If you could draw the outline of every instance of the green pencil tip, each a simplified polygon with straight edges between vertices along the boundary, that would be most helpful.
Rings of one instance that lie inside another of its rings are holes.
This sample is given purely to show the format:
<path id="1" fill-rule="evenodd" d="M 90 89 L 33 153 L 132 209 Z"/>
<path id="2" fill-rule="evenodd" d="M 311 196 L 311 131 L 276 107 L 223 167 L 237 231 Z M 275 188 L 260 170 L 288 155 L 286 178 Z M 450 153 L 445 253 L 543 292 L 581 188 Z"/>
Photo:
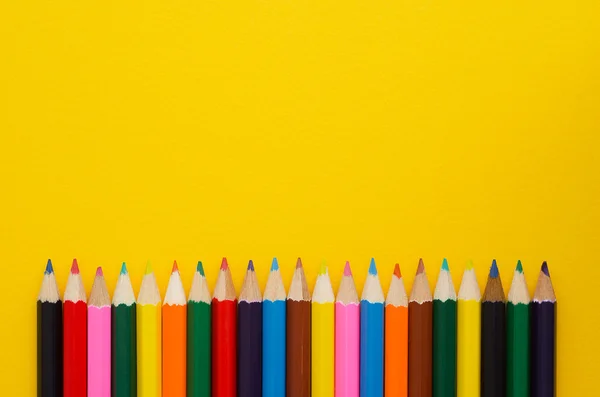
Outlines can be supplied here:
<path id="1" fill-rule="evenodd" d="M 197 268 L 197 272 L 201 273 L 200 274 L 200 275 L 205 276 L 205 275 L 202 262 L 200 261 L 198 261 Z"/>
<path id="2" fill-rule="evenodd" d="M 122 263 L 120 274 L 123 275 L 127 274 L 127 271 L 126 264 L 127 263 L 123 262 Z"/>
<path id="3" fill-rule="evenodd" d="M 517 271 L 521 273 L 523 273 L 523 271 L 522 264 L 520 260 L 518 260 L 516 268 L 516 272 Z"/>
<path id="4" fill-rule="evenodd" d="M 442 264 L 442 270 L 444 270 L 448 272 L 450 271 L 449 268 L 448 262 L 446 258 L 444 258 Z"/>

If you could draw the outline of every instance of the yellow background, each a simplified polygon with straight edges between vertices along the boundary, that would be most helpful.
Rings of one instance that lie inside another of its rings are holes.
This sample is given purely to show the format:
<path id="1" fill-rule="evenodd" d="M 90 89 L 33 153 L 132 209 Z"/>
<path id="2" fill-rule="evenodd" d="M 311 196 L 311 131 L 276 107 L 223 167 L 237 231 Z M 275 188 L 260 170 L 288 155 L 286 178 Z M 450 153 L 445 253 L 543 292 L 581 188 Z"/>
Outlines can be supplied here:
<path id="1" fill-rule="evenodd" d="M 163 294 L 173 258 L 178 260 L 188 289 L 196 260 L 203 259 L 212 289 L 221 256 L 229 257 L 238 291 L 247 259 L 254 258 L 263 287 L 272 256 L 278 256 L 286 284 L 290 281 L 295 258 L 302 255 L 312 287 L 320 260 L 327 259 L 336 290 L 344 260 L 350 259 L 360 288 L 371 256 L 376 258 L 385 290 L 395 262 L 400 262 L 409 289 L 419 256 L 424 257 L 432 287 L 442 258 L 448 256 L 457 288 L 465 260 L 474 259 L 482 289 L 491 258 L 498 258 L 506 291 L 517 259 L 523 260 L 531 293 L 541 261 L 548 259 L 559 299 L 558 374 L 559 396 L 591 396 L 597 384 L 599 317 L 596 310 L 599 243 L 600 195 L 600 4 L 597 0 L 501 1 L 449 0 L 212 0 L 54 1 L 4 1 L 0 6 L 0 209 L 1 289 L 4 296 L 0 342 L 3 360 L 0 381 L 3 395 L 34 396 L 36 388 L 35 302 L 47 257 L 53 258 L 62 294 L 72 258 L 79 258 L 88 294 L 95 266 L 104 266 L 112 293 L 121 261 L 128 262 L 137 293 L 146 260 L 153 261 Z"/>

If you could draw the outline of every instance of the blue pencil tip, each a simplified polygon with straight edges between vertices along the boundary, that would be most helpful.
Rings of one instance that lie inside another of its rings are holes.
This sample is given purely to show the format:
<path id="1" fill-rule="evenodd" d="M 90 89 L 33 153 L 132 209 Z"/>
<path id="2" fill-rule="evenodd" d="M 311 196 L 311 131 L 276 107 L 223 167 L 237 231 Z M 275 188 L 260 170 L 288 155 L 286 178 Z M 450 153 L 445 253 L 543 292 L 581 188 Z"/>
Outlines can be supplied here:
<path id="1" fill-rule="evenodd" d="M 449 267 L 448 262 L 446 258 L 444 258 L 442 264 L 442 270 L 444 270 L 449 272 Z"/>
<path id="2" fill-rule="evenodd" d="M 272 264 L 271 267 L 271 271 L 274 271 L 279 270 L 279 267 L 277 258 L 273 258 Z"/>
<path id="3" fill-rule="evenodd" d="M 198 260 L 197 267 L 196 271 L 200 273 L 200 275 L 205 276 L 205 275 L 202 262 Z"/>
<path id="4" fill-rule="evenodd" d="M 53 268 L 52 264 L 51 259 L 48 259 L 46 268 L 45 270 L 45 274 L 52 274 L 53 272 Z"/>
<path id="5" fill-rule="evenodd" d="M 122 262 L 121 271 L 120 269 L 120 274 L 123 275 L 127 274 L 126 262 Z"/>
<path id="6" fill-rule="evenodd" d="M 550 275 L 547 263 L 548 262 L 544 261 L 541 267 L 541 271 L 547 276 L 550 277 Z"/>
<path id="7" fill-rule="evenodd" d="M 251 259 L 248 264 L 247 270 L 252 271 L 256 270 L 254 268 L 253 262 Z"/>
<path id="8" fill-rule="evenodd" d="M 374 258 L 371 258 L 369 269 L 369 274 L 373 275 L 377 275 L 377 269 L 376 267 Z"/>
<path id="9" fill-rule="evenodd" d="M 491 266 L 489 276 L 493 278 L 497 278 L 499 274 L 499 271 L 497 265 L 496 260 L 494 259 Z"/>

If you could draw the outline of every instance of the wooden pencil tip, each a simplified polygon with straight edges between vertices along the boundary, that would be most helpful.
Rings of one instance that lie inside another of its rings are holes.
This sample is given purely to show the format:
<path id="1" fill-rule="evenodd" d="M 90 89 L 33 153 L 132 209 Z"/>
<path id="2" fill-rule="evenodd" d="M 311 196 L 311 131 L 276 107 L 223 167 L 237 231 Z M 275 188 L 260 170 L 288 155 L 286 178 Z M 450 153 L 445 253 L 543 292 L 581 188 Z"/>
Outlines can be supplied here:
<path id="1" fill-rule="evenodd" d="M 350 262 L 348 261 L 346 261 L 344 269 L 344 276 L 352 276 L 352 274 L 350 266 Z"/>
<path id="2" fill-rule="evenodd" d="M 402 277 L 401 272 L 400 266 L 397 262 L 394 267 L 394 269 L 393 273 L 397 278 L 401 278 Z"/>
<path id="3" fill-rule="evenodd" d="M 472 260 L 468 260 L 466 266 L 466 270 L 472 270 L 474 267 L 473 261 Z"/>
<path id="4" fill-rule="evenodd" d="M 175 260 L 172 267 L 172 273 L 177 272 L 179 271 L 177 262 Z"/>
<path id="5" fill-rule="evenodd" d="M 196 271 L 200 273 L 200 275 L 205 276 L 205 275 L 202 262 L 198 260 L 197 267 Z"/>
<path id="6" fill-rule="evenodd" d="M 153 270 L 152 269 L 151 262 L 149 261 L 148 260 L 147 265 L 145 271 L 145 275 L 147 275 L 151 274 Z"/>
<path id="7" fill-rule="evenodd" d="M 444 258 L 442 264 L 441 269 L 449 272 L 449 267 L 448 262 L 446 258 Z"/>
<path id="8" fill-rule="evenodd" d="M 52 274 L 53 272 L 53 268 L 51 259 L 48 259 L 47 264 L 45 270 L 45 274 Z"/>
<path id="9" fill-rule="evenodd" d="M 497 266 L 497 263 L 495 259 L 493 259 L 492 264 L 490 270 L 489 277 L 493 278 L 497 278 L 499 275 L 499 270 Z"/>
<path id="10" fill-rule="evenodd" d="M 272 263 L 270 271 L 275 271 L 279 269 L 278 261 L 276 257 L 274 257 Z"/>
<path id="11" fill-rule="evenodd" d="M 255 271 L 253 262 L 251 259 L 248 264 L 247 269 L 249 271 L 253 271 L 253 272 Z"/>
<path id="12" fill-rule="evenodd" d="M 122 262 L 121 271 L 120 269 L 120 274 L 123 275 L 127 274 L 126 262 Z"/>
<path id="13" fill-rule="evenodd" d="M 323 275 L 327 273 L 327 267 L 325 261 L 323 261 L 320 266 L 318 274 L 321 275 Z"/>
<path id="14" fill-rule="evenodd" d="M 377 275 L 377 270 L 374 258 L 371 258 L 371 259 L 369 267 L 369 274 L 373 275 Z"/>
<path id="15" fill-rule="evenodd" d="M 522 264 L 520 260 L 518 260 L 516 268 L 516 272 L 517 271 L 521 273 L 523 273 L 523 271 Z"/>
<path id="16" fill-rule="evenodd" d="M 420 258 L 419 261 L 416 273 L 417 275 L 423 273 L 424 273 L 424 264 L 422 258 Z"/>
<path id="17" fill-rule="evenodd" d="M 78 274 L 80 273 L 78 265 L 77 259 L 74 259 L 72 263 L 71 270 L 70 269 L 71 274 Z"/>
<path id="18" fill-rule="evenodd" d="M 227 270 L 228 268 L 228 263 L 226 258 L 224 257 L 222 260 L 221 266 L 220 269 L 223 270 Z"/>
<path id="19" fill-rule="evenodd" d="M 100 267 L 97 267 L 96 274 L 97 278 L 99 276 L 103 276 L 103 272 L 102 267 L 98 266 Z"/>
<path id="20" fill-rule="evenodd" d="M 545 260 L 542 264 L 541 269 L 541 270 L 546 276 L 550 277 L 550 275 L 547 263 Z"/>
<path id="21" fill-rule="evenodd" d="M 303 266 L 300 256 L 297 260 L 296 267 L 296 269 L 304 267 Z"/>

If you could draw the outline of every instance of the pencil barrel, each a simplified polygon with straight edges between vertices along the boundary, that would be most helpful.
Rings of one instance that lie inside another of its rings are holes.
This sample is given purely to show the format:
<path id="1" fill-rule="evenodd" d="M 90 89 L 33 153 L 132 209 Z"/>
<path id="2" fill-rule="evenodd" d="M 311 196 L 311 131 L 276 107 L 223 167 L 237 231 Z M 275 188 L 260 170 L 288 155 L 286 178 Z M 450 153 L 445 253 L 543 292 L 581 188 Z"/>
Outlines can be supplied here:
<path id="1" fill-rule="evenodd" d="M 360 367 L 360 305 L 353 303 L 346 305 L 338 301 L 335 305 L 335 397 L 358 397 L 360 391 L 359 387 Z"/>
<path id="2" fill-rule="evenodd" d="M 311 397 L 332 397 L 334 394 L 334 340 L 335 336 L 334 321 L 334 303 L 319 303 L 313 302 L 311 305 L 311 322 L 312 334 L 311 347 L 312 351 L 311 356 L 312 360 L 311 369 Z"/>
<path id="3" fill-rule="evenodd" d="M 530 351 L 530 334 L 529 323 L 530 317 L 529 304 L 513 304 L 509 302 L 507 305 L 507 321 L 506 326 L 507 334 L 506 338 L 507 344 L 507 397 L 529 397 L 530 389 L 529 379 Z"/>
<path id="4" fill-rule="evenodd" d="M 237 336 L 236 317 L 237 305 L 236 301 L 230 300 L 220 301 L 213 298 L 211 311 L 212 315 L 212 382 L 212 397 L 236 397 L 237 389 L 236 385 L 237 379 L 236 374 Z"/>
<path id="5" fill-rule="evenodd" d="M 63 339 L 64 356 L 63 389 L 64 397 L 86 397 L 87 393 L 87 306 L 86 302 L 80 301 L 76 302 L 66 301 L 63 308 L 64 312 Z"/>
<path id="6" fill-rule="evenodd" d="M 57 303 L 37 301 L 37 397 L 63 397 L 63 363 L 62 359 L 63 355 L 63 328 L 62 303 L 59 299 Z"/>
<path id="7" fill-rule="evenodd" d="M 481 380 L 480 385 L 481 393 L 481 397 L 506 397 L 506 306 L 504 302 L 483 302 L 481 306 Z"/>
<path id="8" fill-rule="evenodd" d="M 556 339 L 556 303 L 552 302 L 533 302 L 531 305 L 531 397 L 554 397 L 556 394 L 555 383 L 556 353 L 555 349 Z"/>
<path id="9" fill-rule="evenodd" d="M 196 302 L 190 301 L 187 305 L 187 397 L 210 397 L 211 393 L 211 308 L 210 304 L 203 302 Z"/>
<path id="10" fill-rule="evenodd" d="M 454 300 L 441 301 L 436 299 L 433 302 L 433 364 L 432 374 L 433 380 L 433 388 L 432 393 L 433 397 L 456 397 L 456 366 L 457 322 L 457 302 Z"/>
<path id="11" fill-rule="evenodd" d="M 136 343 L 136 304 L 129 305 L 121 304 L 116 306 L 112 306 L 112 316 L 111 320 L 112 336 L 111 340 L 112 350 L 112 374 L 111 378 L 112 388 L 112 397 L 136 397 L 137 393 L 137 356 L 136 352 L 137 348 Z"/>
<path id="12" fill-rule="evenodd" d="M 262 302 L 252 302 L 240 301 L 238 305 L 238 381 L 237 386 L 238 388 L 237 397 L 262 397 L 262 324 L 263 306 Z"/>
<path id="13" fill-rule="evenodd" d="M 162 390 L 162 378 L 161 373 L 162 361 L 161 356 L 162 352 L 161 325 L 161 306 L 149 304 L 138 304 L 136 311 L 137 319 L 137 356 L 138 397 L 160 397 Z"/>
<path id="14" fill-rule="evenodd" d="M 479 301 L 459 299 L 457 309 L 457 395 L 461 397 L 480 397 L 480 376 L 481 344 L 480 336 L 481 328 L 481 306 Z"/>
<path id="15" fill-rule="evenodd" d="M 162 386 L 165 396 L 172 397 L 186 397 L 186 338 L 187 320 L 186 322 L 187 310 L 186 305 L 173 305 L 167 304 L 162 306 L 162 378 L 163 376 Z"/>
<path id="16" fill-rule="evenodd" d="M 406 397 L 408 392 L 408 308 L 400 306 L 386 305 L 385 311 L 385 397 Z"/>
<path id="17" fill-rule="evenodd" d="M 88 397 L 111 397 L 111 309 L 109 305 L 101 308 L 90 306 L 88 309 L 88 341 L 87 345 L 88 357 L 87 371 L 88 375 Z"/>
<path id="18" fill-rule="evenodd" d="M 286 349 L 286 397 L 310 397 L 311 343 L 311 304 L 307 301 L 299 301 L 287 300 L 286 315 L 287 328 Z"/>
<path id="19" fill-rule="evenodd" d="M 263 397 L 285 397 L 286 350 L 286 304 L 284 300 L 270 301 L 268 300 L 263 302 L 263 356 L 262 360 L 263 370 L 262 385 Z"/>
<path id="20" fill-rule="evenodd" d="M 360 322 L 360 397 L 382 397 L 384 392 L 383 383 L 383 378 L 384 374 L 383 369 L 384 359 L 383 355 L 384 331 L 384 308 L 383 303 L 373 303 L 363 300 L 360 306 L 361 313 Z"/>
<path id="21" fill-rule="evenodd" d="M 422 303 L 412 302 L 409 303 L 409 328 L 408 341 L 409 345 L 408 372 L 409 376 L 408 387 L 408 397 L 432 397 L 432 301 Z"/>

